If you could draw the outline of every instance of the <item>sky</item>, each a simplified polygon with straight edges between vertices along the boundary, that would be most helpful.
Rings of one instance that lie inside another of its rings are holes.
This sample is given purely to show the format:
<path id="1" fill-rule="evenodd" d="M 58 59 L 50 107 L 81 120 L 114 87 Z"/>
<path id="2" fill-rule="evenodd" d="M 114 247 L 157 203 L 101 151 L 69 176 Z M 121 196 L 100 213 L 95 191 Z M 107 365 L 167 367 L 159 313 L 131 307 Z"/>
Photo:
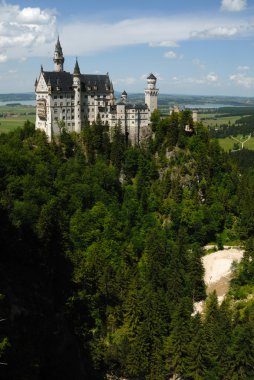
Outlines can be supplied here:
<path id="1" fill-rule="evenodd" d="M 116 90 L 132 93 L 144 91 L 147 76 L 152 72 L 157 78 L 157 86 L 162 94 L 172 94 L 241 96 L 254 97 L 254 0 L 106 0 L 87 1 L 81 0 L 21 0 L 0 0 L 0 93 L 34 92 L 34 81 L 38 76 L 42 64 L 45 71 L 53 71 L 53 55 L 56 41 L 59 36 L 65 59 L 64 71 L 73 72 L 75 61 L 77 56 L 81 72 L 85 74 L 104 74 L 108 72 Z"/>

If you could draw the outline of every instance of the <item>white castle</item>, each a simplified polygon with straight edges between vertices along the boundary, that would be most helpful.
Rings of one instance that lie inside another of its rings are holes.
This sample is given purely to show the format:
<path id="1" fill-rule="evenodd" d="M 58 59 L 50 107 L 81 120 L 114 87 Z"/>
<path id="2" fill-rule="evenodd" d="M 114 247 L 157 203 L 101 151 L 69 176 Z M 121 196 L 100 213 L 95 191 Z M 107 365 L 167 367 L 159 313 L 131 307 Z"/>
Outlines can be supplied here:
<path id="1" fill-rule="evenodd" d="M 36 103 L 36 128 L 44 130 L 51 142 L 54 135 L 60 134 L 60 127 L 65 126 L 67 131 L 73 131 L 80 133 L 84 125 L 86 119 L 91 123 L 99 119 L 111 129 L 119 123 L 123 131 L 132 144 L 138 144 L 148 134 L 151 114 L 157 107 L 157 99 L 159 90 L 156 87 L 157 78 L 151 73 L 147 79 L 147 87 L 145 90 L 145 104 L 133 104 L 128 102 L 127 93 L 123 92 L 119 101 L 115 100 L 113 85 L 108 75 L 81 74 L 77 58 L 73 73 L 64 71 L 64 57 L 58 36 L 53 59 L 54 65 L 54 71 L 44 71 L 42 67 L 38 78 L 35 83 Z"/>

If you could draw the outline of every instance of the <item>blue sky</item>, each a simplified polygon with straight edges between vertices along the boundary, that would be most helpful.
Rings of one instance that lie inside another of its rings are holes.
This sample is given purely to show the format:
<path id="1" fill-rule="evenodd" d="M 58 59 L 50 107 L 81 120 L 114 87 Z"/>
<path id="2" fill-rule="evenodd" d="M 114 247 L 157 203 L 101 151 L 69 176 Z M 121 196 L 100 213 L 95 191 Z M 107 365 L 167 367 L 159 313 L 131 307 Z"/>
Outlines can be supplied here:
<path id="1" fill-rule="evenodd" d="M 72 73 L 77 55 L 82 73 L 109 73 L 116 90 L 131 92 L 143 92 L 148 74 L 152 72 L 157 76 L 160 93 L 178 94 L 254 96 L 254 0 L 173 0 L 139 1 L 101 0 L 93 1 L 75 0 L 71 1 L 33 0 L 20 1 L 8 0 L 0 1 L 0 93 L 15 92 L 30 92 L 34 90 L 34 83 L 42 64 L 45 70 L 53 70 L 52 58 L 57 35 L 59 34 L 65 58 L 65 70 Z"/>

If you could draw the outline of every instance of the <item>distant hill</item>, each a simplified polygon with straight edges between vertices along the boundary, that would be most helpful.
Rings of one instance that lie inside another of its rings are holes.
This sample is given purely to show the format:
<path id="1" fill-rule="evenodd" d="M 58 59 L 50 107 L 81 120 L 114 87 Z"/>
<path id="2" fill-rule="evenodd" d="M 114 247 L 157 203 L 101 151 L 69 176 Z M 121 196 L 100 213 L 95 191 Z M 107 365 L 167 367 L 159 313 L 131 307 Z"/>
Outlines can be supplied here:
<path id="1" fill-rule="evenodd" d="M 211 106 L 212 104 L 216 107 L 229 106 L 247 106 L 254 107 L 254 97 L 245 97 L 223 96 L 209 96 L 187 95 L 165 94 L 159 94 L 158 101 L 159 108 L 165 109 L 175 104 L 182 106 L 187 106 L 189 105 L 199 107 L 199 106 L 203 107 L 207 105 Z M 0 94 L 0 102 L 18 101 L 19 102 L 31 100 L 35 100 L 35 95 L 32 91 L 31 93 L 16 93 Z M 139 103 L 144 101 L 144 93 L 129 93 L 128 96 L 129 101 Z M 118 100 L 121 96 L 121 92 L 115 90 L 115 96 Z"/>
<path id="2" fill-rule="evenodd" d="M 158 101 L 159 105 L 172 105 L 176 104 L 183 105 L 193 104 L 199 106 L 204 106 L 207 104 L 213 104 L 219 106 L 250 106 L 254 107 L 254 97 L 250 98 L 250 97 L 212 96 L 185 95 L 165 94 L 159 94 Z M 141 102 L 144 98 L 144 94 L 140 93 L 129 93 L 128 98 L 132 101 Z"/>
<path id="3" fill-rule="evenodd" d="M 35 100 L 35 94 L 33 93 L 9 93 L 7 94 L 0 94 L 0 101 L 2 102 L 6 102 L 19 101 L 17 102 L 24 101 Z"/>

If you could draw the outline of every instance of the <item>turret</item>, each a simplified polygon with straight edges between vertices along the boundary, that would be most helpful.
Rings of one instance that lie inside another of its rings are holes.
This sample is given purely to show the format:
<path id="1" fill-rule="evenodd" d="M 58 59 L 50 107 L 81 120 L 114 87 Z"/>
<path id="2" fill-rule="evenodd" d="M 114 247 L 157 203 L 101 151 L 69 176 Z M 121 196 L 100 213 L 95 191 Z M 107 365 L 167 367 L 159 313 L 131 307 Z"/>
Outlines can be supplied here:
<path id="1" fill-rule="evenodd" d="M 59 39 L 59 35 L 57 41 L 57 42 L 55 46 L 54 57 L 53 59 L 54 63 L 54 71 L 59 72 L 63 71 L 64 65 L 64 58 L 61 45 Z"/>
<path id="2" fill-rule="evenodd" d="M 76 57 L 76 61 L 73 73 L 73 79 L 74 99 L 74 110 L 75 128 L 75 132 L 79 133 L 81 130 L 81 77 L 80 70 L 77 58 Z"/>
<path id="3" fill-rule="evenodd" d="M 147 104 L 150 114 L 156 109 L 157 109 L 157 99 L 159 90 L 156 87 L 157 78 L 151 73 L 147 78 L 147 87 L 145 90 L 145 103 Z"/>
<path id="4" fill-rule="evenodd" d="M 127 95 L 126 91 L 123 91 L 122 95 L 121 96 L 121 101 L 125 103 L 127 102 Z"/>

